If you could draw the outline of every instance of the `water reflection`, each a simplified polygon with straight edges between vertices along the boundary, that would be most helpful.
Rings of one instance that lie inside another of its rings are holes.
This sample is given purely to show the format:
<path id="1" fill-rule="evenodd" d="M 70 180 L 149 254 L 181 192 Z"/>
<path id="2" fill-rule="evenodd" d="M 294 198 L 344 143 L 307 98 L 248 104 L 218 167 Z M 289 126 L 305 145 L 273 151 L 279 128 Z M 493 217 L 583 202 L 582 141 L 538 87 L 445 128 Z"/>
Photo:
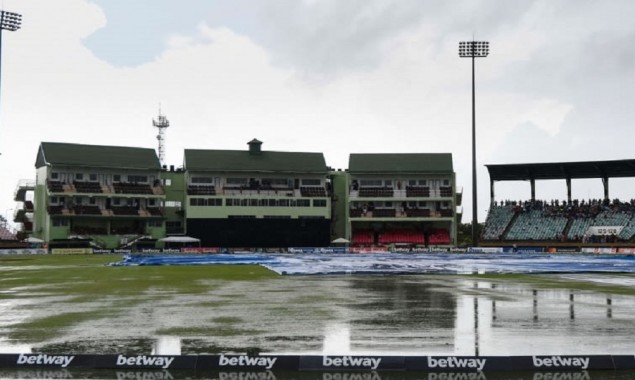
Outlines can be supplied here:
<path id="1" fill-rule="evenodd" d="M 125 299 L 126 308 L 113 308 L 116 312 L 93 321 L 80 321 L 32 344 L 28 344 L 18 338 L 30 332 L 28 325 L 8 324 L 0 326 L 0 353 L 52 352 L 111 353 L 174 355 L 243 353 L 254 348 L 263 353 L 325 354 L 455 355 L 491 355 L 632 354 L 632 333 L 635 329 L 635 304 L 633 296 L 562 288 L 546 288 L 509 281 L 455 276 L 405 276 L 335 276 L 282 278 L 254 283 L 238 282 L 210 282 L 210 290 L 201 294 L 151 294 L 146 298 Z M 17 320 L 22 315 L 35 316 L 44 319 L 64 309 L 70 312 L 109 308 L 108 302 L 122 302 L 115 297 L 91 303 L 65 303 L 58 298 L 53 304 L 46 295 L 39 294 L 23 303 L 5 300 L 10 306 L 3 311 L 2 320 Z M 577 286 L 582 281 L 616 282 L 619 276 L 579 276 L 567 275 Z M 29 298 L 19 293 L 16 297 Z"/>
<path id="2" fill-rule="evenodd" d="M 174 336 L 158 336 L 154 344 L 151 355 L 181 355 L 181 338 Z"/>
<path id="3" fill-rule="evenodd" d="M 624 371 L 603 371 L 519 372 L 491 373 L 476 372 L 464 373 L 458 372 L 422 373 L 402 372 L 359 372 L 355 371 L 339 372 L 329 372 L 313 371 L 299 372 L 245 371 L 236 372 L 226 371 L 208 371 L 126 370 L 120 370 L 42 369 L 0 369 L 0 378 L 5 379 L 105 379 L 128 380 L 168 380 L 191 379 L 244 380 L 513 380 L 633 380 L 633 373 Z"/>

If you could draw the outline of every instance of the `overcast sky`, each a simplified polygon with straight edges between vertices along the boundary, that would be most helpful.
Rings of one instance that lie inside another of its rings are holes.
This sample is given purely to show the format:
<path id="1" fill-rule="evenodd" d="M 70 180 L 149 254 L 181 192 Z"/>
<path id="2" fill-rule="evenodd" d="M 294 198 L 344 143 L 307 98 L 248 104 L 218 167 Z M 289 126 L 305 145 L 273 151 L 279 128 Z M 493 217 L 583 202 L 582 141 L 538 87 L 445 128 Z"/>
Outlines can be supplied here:
<path id="1" fill-rule="evenodd" d="M 547 1 L 497 0 L 215 0 L 2 0 L 3 9 L 24 15 L 20 31 L 2 33 L 2 74 L 0 106 L 0 214 L 5 215 L 17 207 L 12 197 L 19 180 L 36 178 L 34 164 L 39 143 L 45 141 L 157 148 L 156 130 L 151 124 L 160 107 L 171 123 L 166 132 L 166 164 L 180 166 L 184 149 L 245 149 L 253 137 L 263 141 L 263 150 L 324 152 L 329 167 L 346 169 L 349 153 L 452 153 L 459 188 L 464 190 L 464 222 L 471 222 L 471 61 L 458 57 L 458 41 L 475 39 L 490 41 L 490 57 L 477 60 L 476 81 L 479 218 L 482 222 L 489 203 L 489 178 L 485 164 L 628 159 L 634 158 L 635 125 L 635 2 L 631 0 L 551 0 Z M 574 198 L 601 198 L 603 189 L 599 180 L 572 181 Z M 528 183 L 498 183 L 497 199 L 529 199 Z M 566 199 L 564 180 L 537 183 L 537 197 Z M 610 195 L 624 199 L 635 198 L 634 180 L 612 180 Z"/>

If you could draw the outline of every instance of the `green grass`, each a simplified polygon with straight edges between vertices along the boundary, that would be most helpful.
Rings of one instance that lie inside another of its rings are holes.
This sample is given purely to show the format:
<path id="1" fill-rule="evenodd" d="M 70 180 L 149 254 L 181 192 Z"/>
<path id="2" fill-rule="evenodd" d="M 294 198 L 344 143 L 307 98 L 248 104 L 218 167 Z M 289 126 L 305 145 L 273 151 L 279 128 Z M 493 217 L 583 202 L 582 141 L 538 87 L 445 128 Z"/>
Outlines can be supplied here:
<path id="1" fill-rule="evenodd" d="M 0 257 L 0 270 L 11 267 L 0 279 L 0 290 L 6 291 L 15 288 L 30 288 L 49 293 L 56 293 L 74 297 L 77 302 L 82 302 L 99 297 L 109 296 L 115 294 L 119 296 L 142 294 L 151 290 L 156 292 L 167 291 L 171 293 L 196 294 L 213 289 L 213 281 L 254 281 L 280 277 L 275 273 L 258 265 L 230 265 L 172 266 L 115 267 L 106 265 L 120 260 L 121 256 L 50 256 Z M 5 297 L 11 293 L 0 293 L 0 298 Z"/>
<path id="2" fill-rule="evenodd" d="M 476 277 L 480 279 L 486 279 L 495 282 L 515 283 L 543 289 L 564 289 L 602 293 L 606 293 L 624 295 L 635 295 L 635 288 L 630 286 L 588 281 L 577 281 L 570 279 L 558 278 L 557 276 L 537 274 L 485 274 L 481 275 L 470 275 L 470 277 Z M 594 277 L 600 278 L 605 275 L 614 278 L 619 276 L 630 280 L 635 279 L 635 274 L 616 274 L 612 273 L 602 274 L 593 274 Z"/>
<path id="3" fill-rule="evenodd" d="M 27 342 L 50 339 L 64 334 L 67 329 L 85 322 L 114 317 L 128 308 L 155 298 L 160 300 L 165 294 L 202 294 L 212 291 L 223 281 L 245 281 L 274 280 L 280 276 L 265 268 L 253 265 L 161 266 L 127 267 L 108 266 L 107 264 L 121 260 L 121 256 L 58 256 L 49 255 L 45 256 L 0 256 L 0 299 L 10 300 L 33 301 L 33 306 L 21 306 L 26 310 L 40 311 L 44 297 L 53 297 L 60 306 L 59 312 L 54 315 L 39 314 L 34 317 L 25 316 L 25 320 L 11 326 L 8 337 L 13 340 Z M 77 305 L 81 310 L 67 311 L 73 305 Z M 218 320 L 226 326 L 231 320 Z M 239 334 L 229 329 L 224 334 Z M 219 333 L 221 327 L 209 331 Z"/>

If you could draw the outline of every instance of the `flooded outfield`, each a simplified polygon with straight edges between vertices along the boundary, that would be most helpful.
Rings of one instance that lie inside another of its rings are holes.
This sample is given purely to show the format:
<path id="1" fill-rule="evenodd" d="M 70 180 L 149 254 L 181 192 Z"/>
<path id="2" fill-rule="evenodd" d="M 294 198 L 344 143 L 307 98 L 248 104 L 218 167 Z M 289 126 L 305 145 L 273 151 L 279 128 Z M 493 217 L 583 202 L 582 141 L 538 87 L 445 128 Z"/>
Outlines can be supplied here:
<path id="1" fill-rule="evenodd" d="M 48 267 L 34 259 L 28 265 L 0 259 L 0 353 L 111 353 L 172 355 L 177 354 L 256 353 L 334 355 L 393 355 L 468 356 L 633 354 L 635 323 L 635 276 L 631 274 L 574 273 L 521 275 L 373 274 L 358 275 L 354 274 L 286 276 L 268 275 L 251 279 L 230 281 L 205 275 L 205 266 L 190 267 L 191 277 L 183 277 L 166 287 L 165 276 L 171 268 L 144 267 L 130 268 L 105 266 L 106 258 L 94 262 L 75 259 Z M 138 292 L 125 285 L 142 276 L 145 286 Z M 73 273 L 69 278 L 40 279 L 54 271 Z M 66 282 L 73 282 L 77 288 L 90 292 L 69 291 Z M 245 271 L 255 271 L 254 266 L 243 266 Z M 100 275 L 97 286 L 90 281 Z M 41 280 L 23 281 L 34 276 Z M 88 269 L 96 271 L 82 277 Z"/>

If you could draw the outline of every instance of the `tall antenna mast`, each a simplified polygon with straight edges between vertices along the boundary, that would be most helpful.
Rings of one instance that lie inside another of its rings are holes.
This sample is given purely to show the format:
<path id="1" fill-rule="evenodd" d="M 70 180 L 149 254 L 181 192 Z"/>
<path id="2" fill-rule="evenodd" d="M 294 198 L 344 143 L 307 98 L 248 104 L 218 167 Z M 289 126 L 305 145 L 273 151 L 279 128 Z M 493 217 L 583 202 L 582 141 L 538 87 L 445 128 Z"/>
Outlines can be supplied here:
<path id="1" fill-rule="evenodd" d="M 169 127 L 169 122 L 166 116 L 161 114 L 161 108 L 159 105 L 159 113 L 157 119 L 153 119 L 153 126 L 158 128 L 158 134 L 156 137 L 158 141 L 158 154 L 161 165 L 165 164 L 165 137 L 164 135 L 165 129 Z"/>

